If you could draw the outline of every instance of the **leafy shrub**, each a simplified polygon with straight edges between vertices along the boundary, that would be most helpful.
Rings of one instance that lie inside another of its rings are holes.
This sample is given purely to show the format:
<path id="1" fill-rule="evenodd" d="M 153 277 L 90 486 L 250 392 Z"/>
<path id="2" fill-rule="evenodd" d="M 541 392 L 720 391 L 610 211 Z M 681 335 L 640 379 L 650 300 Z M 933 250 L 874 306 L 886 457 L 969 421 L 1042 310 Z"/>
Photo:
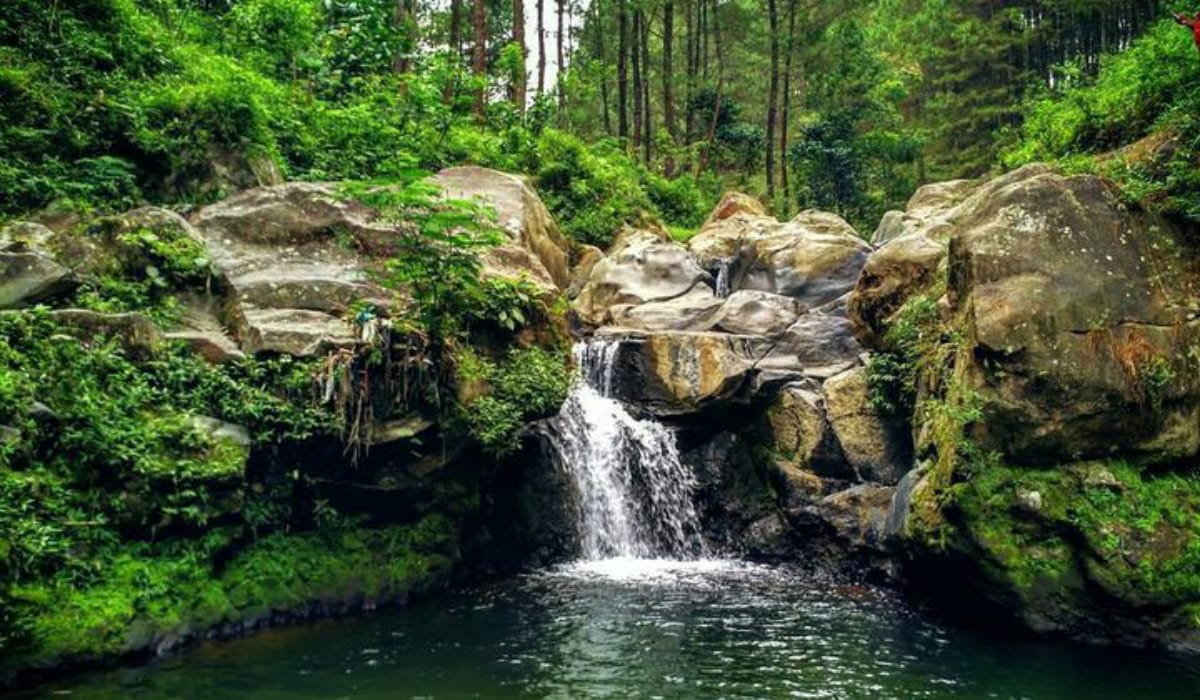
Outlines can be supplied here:
<path id="1" fill-rule="evenodd" d="M 491 454 L 503 456 L 515 451 L 519 445 L 518 434 L 522 426 L 532 420 L 550 415 L 557 411 L 565 400 L 571 384 L 571 376 L 564 354 L 540 348 L 515 348 L 498 364 L 470 355 L 460 361 L 464 366 L 460 373 L 461 378 L 487 383 L 490 391 L 460 407 L 460 411 L 472 434 Z"/>

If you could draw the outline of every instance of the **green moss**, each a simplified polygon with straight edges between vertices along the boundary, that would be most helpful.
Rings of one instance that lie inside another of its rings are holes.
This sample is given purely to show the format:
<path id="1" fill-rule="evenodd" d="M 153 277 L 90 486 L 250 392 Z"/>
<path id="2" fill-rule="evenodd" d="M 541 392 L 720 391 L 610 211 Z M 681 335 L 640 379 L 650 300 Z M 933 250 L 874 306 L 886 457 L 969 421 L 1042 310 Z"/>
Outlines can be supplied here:
<path id="1" fill-rule="evenodd" d="M 1025 597 L 1054 588 L 1058 594 L 1084 595 L 1064 589 L 1079 589 L 1083 577 L 1129 604 L 1171 607 L 1200 602 L 1200 479 L 1184 474 L 1150 474 L 1124 461 L 1082 463 L 1048 468 L 1019 468 L 993 463 L 945 491 L 943 505 L 956 527 L 954 547 L 980 554 L 985 571 L 993 579 Z"/>
<path id="2" fill-rule="evenodd" d="M 457 557 L 457 532 L 452 522 L 442 516 L 429 516 L 415 524 L 377 529 L 349 529 L 293 535 L 278 533 L 256 541 L 222 567 L 216 566 L 212 541 L 199 540 L 159 546 L 141 545 L 127 547 L 104 562 L 94 582 L 82 587 L 63 579 L 15 587 L 11 595 L 25 620 L 29 636 L 14 656 L 6 656 L 1 667 L 15 668 L 58 660 L 115 656 L 171 636 L 185 637 L 225 623 L 255 622 L 276 613 L 300 613 L 312 605 L 351 609 L 367 601 L 399 600 L 444 579 Z"/>

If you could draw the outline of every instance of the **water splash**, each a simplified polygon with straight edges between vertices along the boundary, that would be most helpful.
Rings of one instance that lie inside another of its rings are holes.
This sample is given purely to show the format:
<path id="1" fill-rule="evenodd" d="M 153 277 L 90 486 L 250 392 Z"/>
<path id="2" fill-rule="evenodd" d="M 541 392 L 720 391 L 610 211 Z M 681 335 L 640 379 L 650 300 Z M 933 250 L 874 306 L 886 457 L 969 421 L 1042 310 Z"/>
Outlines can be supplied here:
<path id="1" fill-rule="evenodd" d="M 562 467 L 572 478 L 578 498 L 578 528 L 583 557 L 587 560 L 663 557 L 694 558 L 705 554 L 693 498 L 697 482 L 694 474 L 680 459 L 674 435 L 659 422 L 635 419 L 621 402 L 612 397 L 620 341 L 603 338 L 576 346 L 575 354 L 582 379 L 567 399 L 556 422 L 556 442 Z"/>

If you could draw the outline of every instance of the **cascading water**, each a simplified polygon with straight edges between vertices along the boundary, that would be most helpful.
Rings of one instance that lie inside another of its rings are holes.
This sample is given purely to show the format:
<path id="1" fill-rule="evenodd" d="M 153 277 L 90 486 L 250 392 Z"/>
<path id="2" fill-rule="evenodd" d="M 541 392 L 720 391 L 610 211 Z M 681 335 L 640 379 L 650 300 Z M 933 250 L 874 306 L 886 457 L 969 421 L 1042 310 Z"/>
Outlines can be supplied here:
<path id="1" fill-rule="evenodd" d="M 715 295 L 719 298 L 727 298 L 732 294 L 730 278 L 730 272 L 732 265 L 731 261 L 727 260 L 720 260 L 717 264 L 717 273 L 715 283 Z"/>
<path id="2" fill-rule="evenodd" d="M 697 480 L 691 469 L 681 462 L 673 433 L 656 421 L 635 419 L 613 395 L 619 340 L 599 339 L 577 345 L 575 355 L 581 376 L 558 417 L 556 432 L 560 463 L 573 480 L 578 499 L 578 527 L 583 557 L 589 561 L 616 558 L 695 558 L 705 554 L 693 498 Z"/>

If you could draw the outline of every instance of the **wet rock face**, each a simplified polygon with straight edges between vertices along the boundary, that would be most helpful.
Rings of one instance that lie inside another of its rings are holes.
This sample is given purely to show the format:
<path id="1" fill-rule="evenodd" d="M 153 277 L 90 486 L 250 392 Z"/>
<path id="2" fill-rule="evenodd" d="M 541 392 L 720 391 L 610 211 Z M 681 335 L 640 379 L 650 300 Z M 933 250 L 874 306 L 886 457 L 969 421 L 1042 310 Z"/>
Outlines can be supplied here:
<path id="1" fill-rule="evenodd" d="M 700 232 L 684 246 L 657 231 L 625 230 L 602 260 L 588 259 L 573 304 L 581 320 L 600 336 L 618 339 L 614 395 L 635 409 L 671 423 L 678 428 L 686 462 L 697 469 L 709 538 L 721 546 L 768 559 L 796 557 L 802 551 L 836 559 L 838 551 L 883 556 L 883 524 L 894 486 L 913 465 L 908 428 L 876 415 L 867 395 L 863 366 L 864 351 L 847 316 L 848 300 L 871 249 L 840 216 L 810 210 L 785 223 L 768 216 L 758 202 L 733 193 L 724 198 Z"/>

